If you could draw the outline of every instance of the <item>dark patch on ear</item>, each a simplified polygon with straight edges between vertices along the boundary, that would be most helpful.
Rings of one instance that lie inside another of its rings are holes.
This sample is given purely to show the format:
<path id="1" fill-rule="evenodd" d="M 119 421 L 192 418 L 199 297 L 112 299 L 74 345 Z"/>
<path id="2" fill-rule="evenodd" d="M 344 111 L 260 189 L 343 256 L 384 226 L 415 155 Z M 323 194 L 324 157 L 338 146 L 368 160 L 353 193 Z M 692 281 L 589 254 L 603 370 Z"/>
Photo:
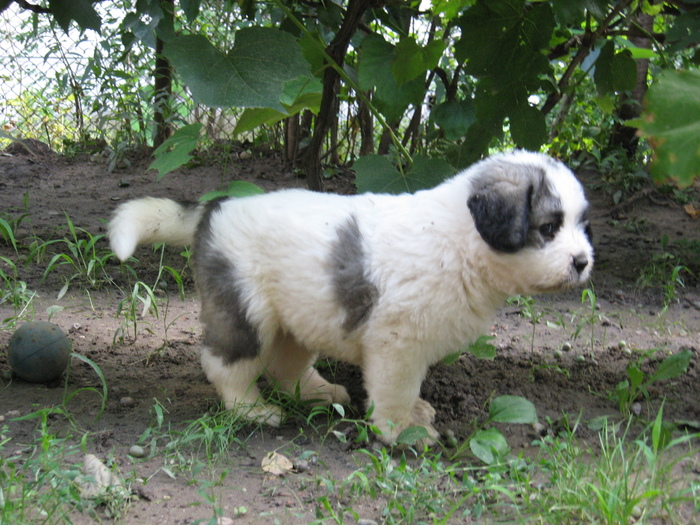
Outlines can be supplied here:
<path id="1" fill-rule="evenodd" d="M 529 227 L 530 203 L 533 189 L 532 185 L 522 187 L 508 182 L 500 181 L 493 184 L 487 184 L 470 196 L 468 200 L 468 205 L 477 230 L 486 243 L 495 250 L 507 253 L 513 253 L 519 250 L 525 245 Z"/>
<path id="2" fill-rule="evenodd" d="M 337 228 L 337 239 L 332 246 L 331 253 L 332 278 L 334 289 L 335 300 L 342 306 L 346 313 L 343 329 L 347 332 L 351 332 L 368 319 L 378 294 L 377 287 L 368 279 L 366 267 L 366 258 L 362 242 L 362 237 L 356 217 L 353 215 L 344 223 Z"/>
<path id="3" fill-rule="evenodd" d="M 242 299 L 242 294 L 235 266 L 232 261 L 216 249 L 211 240 L 213 231 L 212 217 L 221 207 L 222 201 L 213 201 L 208 203 L 198 226 L 198 233 L 195 240 L 192 259 L 196 281 L 202 304 L 200 316 L 204 329 L 204 344 L 209 347 L 212 354 L 221 358 L 227 365 L 244 358 L 252 358 L 258 355 L 260 342 L 256 328 L 248 320 L 246 306 Z"/>

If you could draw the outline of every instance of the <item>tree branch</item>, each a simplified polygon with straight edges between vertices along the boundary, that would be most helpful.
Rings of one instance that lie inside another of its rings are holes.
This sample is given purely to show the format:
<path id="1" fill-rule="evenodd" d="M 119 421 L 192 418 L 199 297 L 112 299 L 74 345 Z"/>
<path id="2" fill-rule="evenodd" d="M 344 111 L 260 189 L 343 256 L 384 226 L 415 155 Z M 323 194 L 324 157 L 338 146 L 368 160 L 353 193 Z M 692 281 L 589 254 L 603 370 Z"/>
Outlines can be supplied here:
<path id="1" fill-rule="evenodd" d="M 31 4 L 25 0 L 14 0 L 21 8 L 40 14 L 50 14 L 52 11 L 48 8 L 39 5 Z"/>
<path id="2" fill-rule="evenodd" d="M 582 45 L 570 63 L 559 81 L 557 91 L 550 94 L 542 108 L 542 114 L 547 115 L 561 99 L 564 91 L 568 84 L 575 70 L 584 60 L 588 55 L 593 47 L 597 39 L 605 33 L 614 20 L 631 2 L 631 0 L 621 0 L 611 11 L 601 23 L 595 31 L 591 33 L 588 26 L 585 34 L 583 38 Z"/>

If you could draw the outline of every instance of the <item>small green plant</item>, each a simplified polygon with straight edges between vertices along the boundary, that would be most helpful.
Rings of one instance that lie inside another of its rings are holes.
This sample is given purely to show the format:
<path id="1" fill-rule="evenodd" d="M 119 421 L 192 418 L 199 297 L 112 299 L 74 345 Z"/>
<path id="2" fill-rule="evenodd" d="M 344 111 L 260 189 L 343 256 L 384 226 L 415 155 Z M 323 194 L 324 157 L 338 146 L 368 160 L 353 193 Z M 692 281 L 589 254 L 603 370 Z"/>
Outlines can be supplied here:
<path id="1" fill-rule="evenodd" d="M 599 312 L 597 304 L 597 296 L 592 288 L 587 288 L 582 291 L 581 302 L 584 303 L 588 302 L 588 308 L 586 313 L 582 316 L 581 320 L 577 325 L 572 337 L 573 341 L 577 339 L 585 326 L 590 327 L 589 342 L 590 357 L 594 359 L 595 355 L 595 333 L 596 325 L 602 321 L 602 314 Z M 604 330 L 603 341 L 603 345 L 605 340 L 605 332 Z"/>
<path id="2" fill-rule="evenodd" d="M 135 283 L 130 295 L 120 301 L 117 308 L 116 317 L 123 316 L 124 319 L 115 332 L 113 339 L 113 345 L 118 341 L 123 342 L 128 335 L 132 335 L 132 341 L 137 341 L 139 330 L 139 325 L 145 325 L 148 330 L 150 323 L 144 319 L 149 312 L 153 314 L 157 320 L 159 315 L 157 302 L 153 289 L 145 283 L 139 281 Z"/>
<path id="3" fill-rule="evenodd" d="M 616 386 L 614 395 L 621 413 L 626 416 L 630 415 L 632 405 L 642 397 L 649 401 L 648 387 L 659 381 L 676 378 L 685 373 L 693 356 L 693 352 L 689 350 L 683 350 L 667 357 L 661 362 L 653 374 L 647 374 L 643 369 L 644 362 L 650 357 L 657 353 L 659 349 L 654 349 L 642 354 L 628 364 L 626 372 L 628 377 Z"/>
<path id="4" fill-rule="evenodd" d="M 42 255 L 49 246 L 59 244 L 65 247 L 68 251 L 55 254 L 51 259 L 42 277 L 42 283 L 49 274 L 58 268 L 64 266 L 69 267 L 73 273 L 68 277 L 64 277 L 64 285 L 58 293 L 58 298 L 63 297 L 68 290 L 71 283 L 77 279 L 92 288 L 97 288 L 103 283 L 110 280 L 105 271 L 105 267 L 107 262 L 113 254 L 109 249 L 98 249 L 97 244 L 103 237 L 102 233 L 94 236 L 84 229 L 75 227 L 69 216 L 65 213 L 69 234 L 69 238 L 57 239 L 36 244 L 30 253 L 27 263 L 31 262 Z"/>
<path id="5" fill-rule="evenodd" d="M 501 431 L 489 425 L 496 423 L 523 424 L 534 424 L 538 421 L 536 407 L 524 397 L 505 395 L 492 399 L 489 405 L 489 414 L 486 420 L 475 425 L 475 431 L 462 444 L 458 445 L 450 457 L 454 460 L 465 456 L 468 450 L 477 458 L 487 465 L 492 465 L 502 462 L 510 450 L 507 442 Z"/>
<path id="6" fill-rule="evenodd" d="M 684 275 L 690 274 L 689 268 L 679 260 L 680 259 L 669 250 L 669 240 L 667 235 L 663 235 L 660 242 L 662 250 L 661 253 L 654 254 L 651 261 L 642 271 L 637 280 L 637 286 L 641 288 L 661 288 L 663 296 L 663 307 L 661 311 L 662 314 L 666 312 L 672 303 L 678 300 L 678 296 L 677 289 L 685 287 Z"/>
<path id="7" fill-rule="evenodd" d="M 25 318 L 32 319 L 34 313 L 32 305 L 36 293 L 29 290 L 26 282 L 19 279 L 19 272 L 15 263 L 7 257 L 0 256 L 0 305 L 7 303 L 11 304 L 13 308 L 13 315 L 1 321 L 0 328 L 11 328 L 20 320 Z"/>

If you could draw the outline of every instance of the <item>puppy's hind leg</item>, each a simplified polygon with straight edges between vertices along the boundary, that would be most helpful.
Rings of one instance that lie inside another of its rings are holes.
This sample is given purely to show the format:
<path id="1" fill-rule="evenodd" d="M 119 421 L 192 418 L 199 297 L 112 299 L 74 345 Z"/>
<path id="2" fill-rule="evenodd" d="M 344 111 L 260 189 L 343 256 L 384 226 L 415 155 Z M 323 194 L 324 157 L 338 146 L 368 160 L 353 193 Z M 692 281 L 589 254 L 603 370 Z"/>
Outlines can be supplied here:
<path id="1" fill-rule="evenodd" d="M 256 381 L 263 371 L 263 365 L 258 357 L 250 358 L 241 358 L 231 363 L 227 363 L 223 358 L 214 354 L 209 347 L 204 346 L 201 351 L 201 362 L 208 379 L 213 383 L 224 402 L 226 408 L 253 422 L 264 423 L 275 427 L 280 425 L 283 417 L 283 411 L 279 406 L 264 403 Z"/>
<path id="2" fill-rule="evenodd" d="M 324 379 L 314 367 L 314 363 L 318 356 L 301 345 L 290 335 L 279 333 L 276 338 L 266 364 L 266 372 L 277 387 L 291 395 L 296 395 L 298 385 L 298 391 L 302 400 L 316 406 L 322 406 L 334 403 L 346 404 L 351 400 L 344 386 L 331 383 Z"/>

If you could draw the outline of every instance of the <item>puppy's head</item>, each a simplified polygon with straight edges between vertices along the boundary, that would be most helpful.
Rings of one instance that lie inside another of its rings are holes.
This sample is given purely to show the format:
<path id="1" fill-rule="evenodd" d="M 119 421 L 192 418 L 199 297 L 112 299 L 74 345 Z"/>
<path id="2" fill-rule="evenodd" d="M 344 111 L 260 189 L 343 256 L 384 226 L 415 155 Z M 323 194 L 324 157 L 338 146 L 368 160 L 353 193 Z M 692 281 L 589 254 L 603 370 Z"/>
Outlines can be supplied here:
<path id="1" fill-rule="evenodd" d="M 581 185 L 570 170 L 561 163 L 541 154 L 519 151 L 487 158 L 470 169 L 471 190 L 468 200 L 468 206 L 477 231 L 490 250 L 489 255 L 498 279 L 509 293 L 534 293 L 566 289 L 585 282 L 589 278 L 593 263 L 593 252 L 588 215 L 588 204 Z"/>

